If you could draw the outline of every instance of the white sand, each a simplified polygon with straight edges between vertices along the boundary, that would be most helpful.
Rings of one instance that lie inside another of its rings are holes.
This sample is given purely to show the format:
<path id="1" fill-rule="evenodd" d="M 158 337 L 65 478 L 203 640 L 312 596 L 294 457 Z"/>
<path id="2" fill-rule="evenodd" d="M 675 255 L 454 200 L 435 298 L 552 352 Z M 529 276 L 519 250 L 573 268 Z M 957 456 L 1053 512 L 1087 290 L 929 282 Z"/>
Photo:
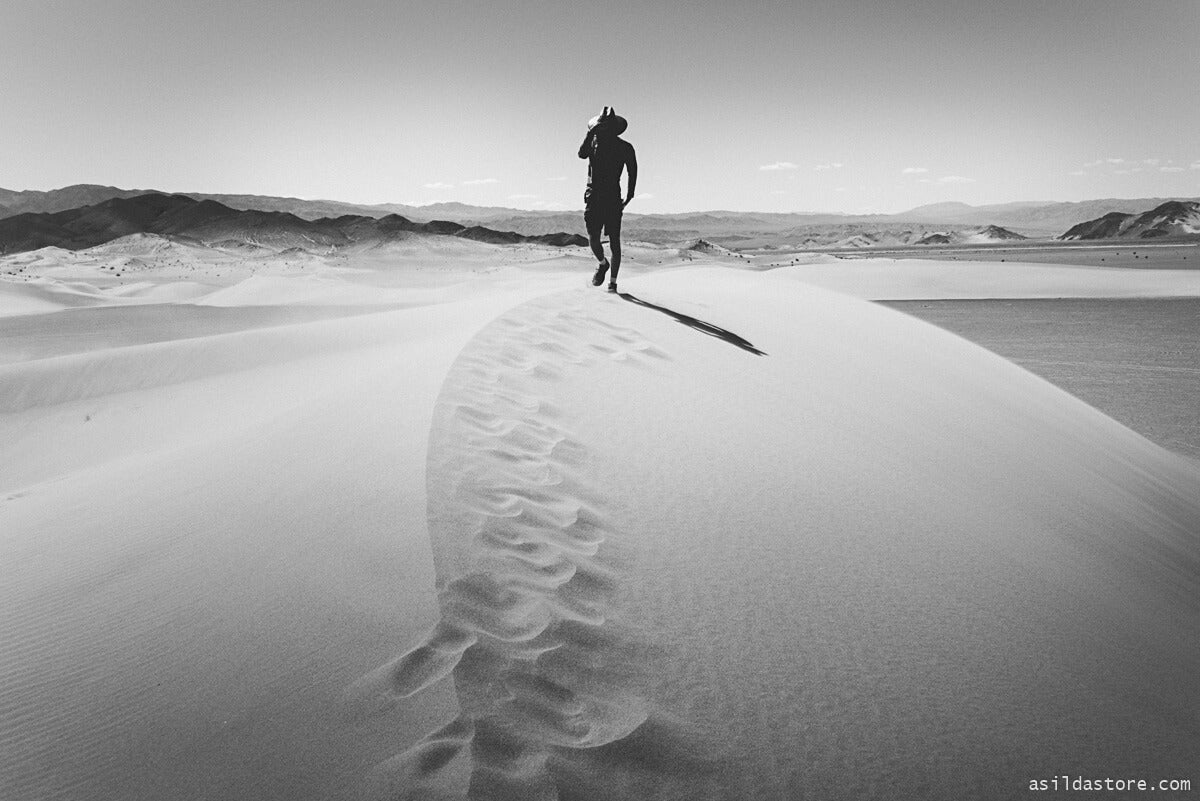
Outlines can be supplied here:
<path id="1" fill-rule="evenodd" d="M 391 714 L 361 719 L 362 710 L 347 702 L 345 689 L 429 625 L 435 616 L 434 578 L 425 523 L 424 462 L 434 400 L 449 365 L 472 333 L 501 311 L 545 288 L 460 292 L 458 303 L 429 302 L 427 290 L 414 290 L 411 308 L 370 314 L 393 290 L 339 282 L 335 302 L 361 305 L 261 312 L 289 288 L 253 276 L 230 287 L 207 288 L 219 298 L 238 294 L 244 305 L 231 316 L 191 305 L 146 307 L 102 306 L 8 319 L 10 337 L 0 340 L 0 566 L 0 751 L 5 754 L 0 793 L 4 799 L 345 797 L 371 766 L 418 737 L 453 707 L 452 692 L 442 688 Z M 17 283 L 0 297 L 26 297 L 27 283 Z M 43 298 L 62 297 L 61 285 L 51 285 Z"/>
<path id="2" fill-rule="evenodd" d="M 0 699 L 0 798 L 27 799 L 462 797 L 493 798 L 954 798 L 1022 795 L 1031 778 L 1063 774 L 1188 777 L 1200 748 L 1200 543 L 1200 470 L 1009 362 L 913 318 L 808 284 L 852 262 L 757 273 L 718 268 L 645 270 L 661 253 L 629 266 L 621 288 L 659 309 L 583 287 L 587 258 L 530 249 L 490 249 L 321 261 L 273 272 L 261 262 L 168 271 L 152 260 L 134 306 L 88 257 L 0 281 Z M 891 297 L 959 296 L 958 262 L 884 277 Z M 1117 288 L 1132 295 L 1187 294 L 1182 278 L 1122 270 Z M 732 332 L 724 339 L 681 323 L 684 314 Z M 153 300 L 185 281 L 187 304 Z M 736 333 L 766 355 L 736 346 Z"/>

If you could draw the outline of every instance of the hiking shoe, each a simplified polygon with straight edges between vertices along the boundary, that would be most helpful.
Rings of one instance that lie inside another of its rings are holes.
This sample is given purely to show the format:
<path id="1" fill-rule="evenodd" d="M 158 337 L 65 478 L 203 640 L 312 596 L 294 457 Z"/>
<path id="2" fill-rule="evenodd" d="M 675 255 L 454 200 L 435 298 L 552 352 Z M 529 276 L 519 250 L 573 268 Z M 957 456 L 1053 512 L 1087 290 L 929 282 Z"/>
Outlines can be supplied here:
<path id="1" fill-rule="evenodd" d="M 593 286 L 600 286 L 603 282 L 606 274 L 609 268 L 609 262 L 606 260 L 600 262 L 593 276 L 592 281 Z"/>
<path id="2" fill-rule="evenodd" d="M 617 293 L 617 284 L 614 282 L 610 282 L 607 288 L 608 292 L 613 293 Z"/>

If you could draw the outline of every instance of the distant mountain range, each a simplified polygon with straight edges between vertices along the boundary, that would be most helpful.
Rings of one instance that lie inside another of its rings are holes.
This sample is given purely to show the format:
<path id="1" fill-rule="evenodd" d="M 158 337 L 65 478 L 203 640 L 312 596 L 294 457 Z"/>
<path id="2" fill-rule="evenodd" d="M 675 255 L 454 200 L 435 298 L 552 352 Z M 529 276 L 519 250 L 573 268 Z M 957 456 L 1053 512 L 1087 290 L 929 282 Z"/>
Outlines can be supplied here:
<path id="1" fill-rule="evenodd" d="M 414 219 L 427 221 L 434 218 L 412 214 L 419 208 L 400 204 L 387 204 L 374 206 L 333 201 L 236 194 L 172 193 L 152 189 L 121 189 L 116 187 L 86 184 L 81 184 L 47 191 L 31 190 L 17 191 L 0 188 L 0 218 L 26 212 L 56 212 L 92 205 L 116 198 L 129 198 L 147 194 L 183 194 L 197 200 L 214 200 L 232 209 L 287 212 L 306 219 L 328 218 L 350 214 L 374 217 L 398 214 Z M 453 219 L 443 215 L 441 219 Z"/>
<path id="2" fill-rule="evenodd" d="M 380 217 L 353 215 L 308 220 L 288 212 L 235 209 L 213 200 L 198 200 L 188 196 L 148 193 L 127 197 L 116 197 L 81 207 L 53 212 L 27 212 L 0 219 L 0 253 L 12 253 L 52 246 L 73 250 L 95 246 L 130 234 L 147 233 L 190 239 L 207 244 L 257 245 L 277 250 L 292 248 L 316 250 L 375 245 L 420 234 L 450 236 L 498 244 L 533 242 L 555 246 L 586 245 L 588 241 L 580 235 L 560 232 L 534 236 L 447 221 L 417 222 L 393 213 Z"/>
<path id="3" fill-rule="evenodd" d="M 1200 234 L 1200 201 L 1169 201 L 1141 214 L 1110 212 L 1098 218 L 1075 225 L 1058 238 L 1064 240 L 1088 240 L 1118 238 L 1133 238 L 1144 239 L 1195 234 Z"/>
<path id="4" fill-rule="evenodd" d="M 1056 236 L 1074 226 L 1113 212 L 1139 214 L 1143 211 L 1157 207 L 1171 200 L 1167 198 L 1144 198 L 1140 199 L 1102 199 L 1074 202 L 1041 203 L 1037 202 L 1023 202 L 973 207 L 960 203 L 944 203 L 920 207 L 900 215 L 912 220 L 1001 225 L 1031 237 L 1044 236 Z"/>
<path id="5" fill-rule="evenodd" d="M 1115 213 L 1131 218 L 1169 202 L 1188 203 L 1200 198 L 1174 201 L 1153 199 L 1105 199 L 1076 202 L 1021 202 L 980 206 L 957 203 L 940 203 L 918 207 L 899 214 L 853 215 L 822 213 L 762 213 L 719 210 L 676 214 L 625 214 L 623 229 L 626 239 L 673 245 L 703 239 L 730 248 L 795 247 L 851 247 L 998 242 L 1021 237 L 1041 238 L 1066 237 L 1063 232 Z M 63 212 L 151 194 L 215 203 L 229 211 L 284 214 L 285 218 L 244 217 L 242 235 L 296 242 L 295 246 L 336 246 L 344 237 L 373 236 L 406 224 L 434 226 L 424 232 L 443 230 L 448 234 L 499 242 L 551 236 L 556 242 L 584 233 L 580 211 L 534 211 L 444 203 L 418 207 L 399 204 L 364 205 L 333 201 L 251 195 L 197 194 L 176 195 L 93 185 L 77 185 L 49 191 L 17 191 L 0 189 L 0 230 L 9 231 L 0 242 L 37 237 L 35 229 L 20 237 L 6 222 L 22 214 Z M 26 220 L 22 225 L 36 229 L 46 221 Z M 267 234 L 266 224 L 282 228 L 279 234 Z M 367 220 L 380 220 L 378 228 L 367 225 Z M 233 225 L 225 220 L 208 226 Z M 357 223 L 337 222 L 348 216 Z M 446 228 L 451 222 L 461 229 Z M 388 220 L 396 215 L 404 221 Z"/>

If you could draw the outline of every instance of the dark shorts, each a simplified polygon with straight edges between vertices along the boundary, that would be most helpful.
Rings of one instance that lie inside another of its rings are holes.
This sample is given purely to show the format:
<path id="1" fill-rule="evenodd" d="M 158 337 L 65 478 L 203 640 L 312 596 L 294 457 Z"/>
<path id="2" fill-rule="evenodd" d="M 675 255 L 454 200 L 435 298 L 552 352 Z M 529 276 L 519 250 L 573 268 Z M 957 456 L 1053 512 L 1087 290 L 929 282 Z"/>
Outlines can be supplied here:
<path id="1" fill-rule="evenodd" d="M 585 225 L 589 238 L 594 239 L 599 238 L 603 232 L 608 234 L 610 241 L 618 240 L 620 235 L 622 212 L 622 204 L 620 196 L 612 197 L 597 197 L 585 192 L 585 209 L 584 213 Z"/>

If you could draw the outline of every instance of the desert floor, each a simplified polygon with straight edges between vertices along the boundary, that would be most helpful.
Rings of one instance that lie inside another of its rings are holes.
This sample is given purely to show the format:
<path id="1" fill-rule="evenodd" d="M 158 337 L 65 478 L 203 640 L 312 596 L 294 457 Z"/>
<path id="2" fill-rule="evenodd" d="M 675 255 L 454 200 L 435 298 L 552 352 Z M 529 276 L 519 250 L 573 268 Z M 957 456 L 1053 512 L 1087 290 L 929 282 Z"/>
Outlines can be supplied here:
<path id="1" fill-rule="evenodd" d="M 869 255 L 875 257 L 931 259 L 935 260 L 1008 262 L 1149 269 L 1200 269 L 1200 246 L 1195 241 L 1183 242 L 1146 242 L 1117 244 L 1089 242 L 1049 243 L 1036 241 L 1011 245 L 961 246 L 886 249 L 872 250 Z"/>
<path id="2" fill-rule="evenodd" d="M 1187 401 L 1200 389 L 1200 300 L 1188 298 L 1118 299 L 1068 299 L 887 302 L 891 307 L 950 330 L 1009 359 L 1062 388 L 1164 447 L 1200 459 L 1200 404 Z"/>

